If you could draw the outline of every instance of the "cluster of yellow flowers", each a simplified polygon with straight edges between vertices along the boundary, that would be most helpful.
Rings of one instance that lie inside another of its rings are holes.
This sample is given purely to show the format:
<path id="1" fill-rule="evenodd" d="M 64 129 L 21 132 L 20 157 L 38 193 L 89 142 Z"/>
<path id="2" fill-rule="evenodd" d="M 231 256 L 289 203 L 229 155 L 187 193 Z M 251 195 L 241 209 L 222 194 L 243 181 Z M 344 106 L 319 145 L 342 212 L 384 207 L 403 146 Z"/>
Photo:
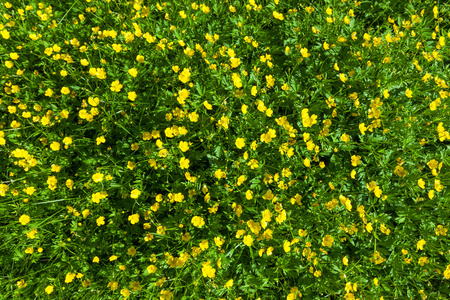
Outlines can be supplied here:
<path id="1" fill-rule="evenodd" d="M 1 3 L 0 39 L 4 42 L 0 67 L 2 71 L 0 102 L 0 152 L 5 154 L 1 161 L 0 196 L 6 200 L 12 225 L 6 230 L 16 245 L 7 255 L 14 261 L 25 261 L 29 274 L 41 272 L 50 282 L 15 281 L 21 292 L 79 296 L 95 282 L 95 289 L 106 289 L 116 297 L 148 297 L 173 300 L 183 293 L 199 298 L 259 295 L 270 290 L 289 299 L 321 297 L 316 291 L 339 292 L 346 299 L 393 297 L 378 286 L 398 282 L 392 277 L 399 265 L 418 278 L 417 287 L 401 281 L 424 298 L 428 280 L 450 279 L 450 265 L 446 262 L 448 221 L 446 193 L 449 94 L 444 60 L 449 56 L 448 4 L 411 2 L 407 12 L 390 9 L 388 16 L 376 14 L 382 4 L 343 0 L 332 3 L 322 1 L 310 6 L 290 0 L 232 2 L 228 3 L 191 2 L 181 8 L 176 1 L 158 2 L 135 0 L 122 5 L 111 1 L 87 0 L 63 11 L 54 3 Z M 248 290 L 251 269 L 267 284 Z M 277 265 L 275 274 L 259 269 Z M 51 263 L 52 268 L 40 269 L 43 261 Z"/>

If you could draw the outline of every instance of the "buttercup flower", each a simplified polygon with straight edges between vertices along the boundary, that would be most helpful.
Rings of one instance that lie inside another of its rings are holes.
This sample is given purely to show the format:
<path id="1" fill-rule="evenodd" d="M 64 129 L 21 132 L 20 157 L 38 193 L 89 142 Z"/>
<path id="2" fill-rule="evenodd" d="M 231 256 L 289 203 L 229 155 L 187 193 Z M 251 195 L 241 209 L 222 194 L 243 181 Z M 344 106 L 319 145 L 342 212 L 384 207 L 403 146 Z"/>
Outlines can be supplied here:
<path id="1" fill-rule="evenodd" d="M 30 221 L 30 217 L 27 215 L 23 215 L 19 218 L 19 222 L 23 225 L 25 225 L 29 223 Z"/>
<path id="2" fill-rule="evenodd" d="M 123 86 L 118 80 L 116 80 L 111 83 L 111 85 L 110 90 L 114 92 L 120 92 Z"/>
<path id="3" fill-rule="evenodd" d="M 184 68 L 182 72 L 181 72 L 179 76 L 179 80 L 184 83 L 186 83 L 190 81 L 190 78 L 191 74 L 189 70 L 190 69 Z"/>
<path id="4" fill-rule="evenodd" d="M 130 197 L 134 199 L 137 199 L 141 193 L 141 191 L 137 189 L 135 189 L 131 191 Z"/>
<path id="5" fill-rule="evenodd" d="M 205 223 L 202 217 L 196 216 L 194 216 L 191 220 L 191 222 L 194 226 L 199 228 L 203 227 L 203 226 Z"/>

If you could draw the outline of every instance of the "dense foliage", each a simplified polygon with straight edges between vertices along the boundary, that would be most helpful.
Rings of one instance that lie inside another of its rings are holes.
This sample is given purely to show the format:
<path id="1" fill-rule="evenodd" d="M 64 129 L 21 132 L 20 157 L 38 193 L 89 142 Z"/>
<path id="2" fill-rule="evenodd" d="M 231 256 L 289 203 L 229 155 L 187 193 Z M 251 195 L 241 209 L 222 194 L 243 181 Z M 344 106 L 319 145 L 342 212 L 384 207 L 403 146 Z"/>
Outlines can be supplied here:
<path id="1" fill-rule="evenodd" d="M 448 299 L 450 273 L 449 202 L 450 160 L 449 72 L 450 6 L 438 1 L 305 1 L 281 0 L 173 1 L 65 0 L 41 2 L 16 0 L 1 4 L 0 43 L 0 240 L 0 288 L 5 299 L 295 299 Z"/>

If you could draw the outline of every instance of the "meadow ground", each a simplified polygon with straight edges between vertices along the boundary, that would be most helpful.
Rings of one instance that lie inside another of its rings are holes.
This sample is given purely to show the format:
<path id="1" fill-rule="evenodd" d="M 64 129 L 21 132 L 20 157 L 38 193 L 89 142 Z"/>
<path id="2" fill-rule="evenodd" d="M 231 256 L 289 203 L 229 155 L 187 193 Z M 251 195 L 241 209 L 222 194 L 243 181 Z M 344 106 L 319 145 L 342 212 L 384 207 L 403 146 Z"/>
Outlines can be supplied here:
<path id="1" fill-rule="evenodd" d="M 44 2 L 18 0 L 0 3 L 0 280 L 3 299 L 243 299 L 449 299 L 450 259 L 449 219 L 450 149 L 449 83 L 450 5 L 443 1 L 413 0 L 357 1 L 318 0 L 182 1 L 57 0 Z"/>

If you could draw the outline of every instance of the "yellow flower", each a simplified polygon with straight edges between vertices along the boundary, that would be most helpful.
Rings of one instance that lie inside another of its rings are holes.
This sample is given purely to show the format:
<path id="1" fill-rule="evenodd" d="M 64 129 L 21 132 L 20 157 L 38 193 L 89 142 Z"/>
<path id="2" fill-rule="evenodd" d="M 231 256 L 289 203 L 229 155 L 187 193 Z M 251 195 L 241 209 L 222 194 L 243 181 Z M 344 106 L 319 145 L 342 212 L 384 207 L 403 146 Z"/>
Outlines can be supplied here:
<path id="1" fill-rule="evenodd" d="M 187 169 L 189 168 L 189 164 L 190 160 L 185 158 L 186 157 L 182 157 L 179 162 L 181 169 Z"/>
<path id="2" fill-rule="evenodd" d="M 0 33 L 4 39 L 9 39 L 10 37 L 10 33 L 5 29 L 4 29 L 0 31 Z"/>
<path id="3" fill-rule="evenodd" d="M 54 288 L 53 286 L 48 286 L 45 288 L 45 292 L 48 294 L 51 294 L 53 292 Z"/>
<path id="4" fill-rule="evenodd" d="M 220 169 L 219 169 L 217 170 L 216 170 L 214 174 L 217 179 L 227 178 L 226 177 L 226 172 L 225 172 Z"/>
<path id="5" fill-rule="evenodd" d="M 35 40 L 39 39 L 39 36 L 37 34 L 33 33 L 34 34 L 30 34 L 29 37 L 31 40 Z"/>
<path id="6" fill-rule="evenodd" d="M 311 165 L 311 161 L 307 158 L 305 158 L 303 162 L 304 162 L 305 167 L 310 167 Z"/>
<path id="7" fill-rule="evenodd" d="M 136 254 L 136 249 L 133 245 L 132 247 L 128 248 L 127 253 L 128 255 L 133 256 Z"/>
<path id="8" fill-rule="evenodd" d="M 100 143 L 104 143 L 106 142 L 106 138 L 105 140 L 104 136 L 101 136 L 97 138 L 96 139 L 97 146 L 98 145 L 102 144 Z"/>
<path id="9" fill-rule="evenodd" d="M 177 100 L 180 104 L 184 104 L 186 99 L 189 97 L 190 93 L 188 90 L 184 89 L 180 90 L 182 91 L 179 91 L 178 95 Z"/>
<path id="10" fill-rule="evenodd" d="M 205 13 L 206 14 L 210 12 L 210 8 L 207 6 L 203 4 L 203 7 L 201 4 L 201 8 L 204 14 Z"/>
<path id="11" fill-rule="evenodd" d="M 13 62 L 8 60 L 9 61 L 5 61 L 5 65 L 7 68 L 11 68 L 15 65 L 14 64 Z"/>
<path id="12" fill-rule="evenodd" d="M 420 257 L 418 263 L 420 266 L 424 266 L 424 264 L 428 264 L 429 262 L 429 261 L 428 257 Z"/>
<path id="13" fill-rule="evenodd" d="M 99 257 L 95 256 L 92 262 L 95 263 L 99 263 Z"/>
<path id="14" fill-rule="evenodd" d="M 333 237 L 330 235 L 325 235 L 327 236 L 323 237 L 322 242 L 322 246 L 331 247 L 332 247 L 332 245 L 334 241 Z"/>
<path id="15" fill-rule="evenodd" d="M 372 224 L 371 222 L 370 222 L 366 224 L 366 230 L 370 233 L 371 233 L 373 229 Z"/>
<path id="16" fill-rule="evenodd" d="M 59 151 L 60 149 L 60 143 L 58 142 L 53 142 L 50 144 L 50 148 L 54 151 Z"/>
<path id="17" fill-rule="evenodd" d="M 225 288 L 230 289 L 233 285 L 233 279 L 229 279 L 231 280 L 228 280 L 224 286 Z"/>
<path id="18" fill-rule="evenodd" d="M 360 163 L 361 165 L 361 156 L 352 155 L 351 160 L 352 166 L 356 166 L 355 167 L 359 165 Z"/>
<path id="19" fill-rule="evenodd" d="M 136 101 L 134 100 L 138 97 L 137 96 L 136 92 L 132 91 L 133 92 L 128 92 L 128 99 L 132 101 Z"/>
<path id="20" fill-rule="evenodd" d="M 110 261 L 114 261 L 117 260 L 118 257 L 116 255 L 112 255 L 109 259 Z"/>
<path id="21" fill-rule="evenodd" d="M 61 93 L 65 95 L 71 94 L 70 93 L 70 89 L 68 87 L 64 87 L 61 89 Z"/>
<path id="22" fill-rule="evenodd" d="M 23 190 L 26 194 L 31 195 L 33 195 L 36 190 L 34 187 L 27 187 L 27 188 Z"/>
<path id="23" fill-rule="evenodd" d="M 105 223 L 105 217 L 101 216 L 98 218 L 97 218 L 96 222 L 98 227 L 99 226 L 106 224 Z"/>
<path id="24" fill-rule="evenodd" d="M 207 110 L 212 110 L 212 105 L 205 100 L 203 103 L 203 104 Z"/>
<path id="25" fill-rule="evenodd" d="M 243 240 L 244 244 L 248 246 L 249 247 L 251 246 L 253 242 L 253 237 L 252 239 L 251 235 L 246 235 Z"/>
<path id="26" fill-rule="evenodd" d="M 112 47 L 115 52 L 118 53 L 121 51 L 122 51 L 122 45 L 120 44 L 112 44 Z"/>
<path id="27" fill-rule="evenodd" d="M 283 248 L 286 253 L 289 252 L 290 252 L 291 248 L 290 247 L 291 243 L 290 242 L 286 240 L 283 245 Z"/>
<path id="28" fill-rule="evenodd" d="M 179 80 L 184 83 L 186 83 L 190 81 L 190 76 L 191 74 L 189 70 L 190 69 L 184 68 L 182 72 L 181 72 L 179 76 Z"/>
<path id="29" fill-rule="evenodd" d="M 345 142 L 349 142 L 350 140 L 350 136 L 346 134 L 342 134 L 341 139 L 341 140 Z"/>
<path id="30" fill-rule="evenodd" d="M 199 115 L 195 112 L 190 112 L 188 116 L 190 121 L 193 122 L 197 122 L 199 118 Z"/>
<path id="31" fill-rule="evenodd" d="M 390 229 L 388 229 L 384 223 L 380 225 L 380 229 L 384 234 L 389 235 L 390 233 Z"/>
<path id="32" fill-rule="evenodd" d="M 276 137 L 276 131 L 273 129 L 269 129 L 267 133 L 261 135 L 260 138 L 261 142 L 270 143 L 274 137 L 275 139 Z"/>
<path id="33" fill-rule="evenodd" d="M 68 272 L 70 273 L 66 274 L 65 281 L 65 283 L 69 283 L 73 281 L 73 280 L 76 276 L 76 274 L 74 273 Z"/>
<path id="34" fill-rule="evenodd" d="M 216 270 L 210 266 L 210 261 L 208 261 L 201 264 L 203 265 L 202 270 L 203 277 L 205 277 L 214 278 Z"/>
<path id="35" fill-rule="evenodd" d="M 344 73 L 340 73 L 339 77 L 342 82 L 344 83 L 348 80 L 346 75 Z"/>
<path id="36" fill-rule="evenodd" d="M 149 265 L 147 268 L 147 271 L 151 274 L 156 272 L 157 268 L 157 267 L 153 265 Z"/>
<path id="37" fill-rule="evenodd" d="M 273 16 L 274 18 L 279 20 L 282 21 L 284 20 L 284 17 L 282 13 L 279 13 L 275 11 L 273 11 Z"/>
<path id="38" fill-rule="evenodd" d="M 301 48 L 300 52 L 303 58 L 304 57 L 306 58 L 312 56 L 310 55 L 312 54 L 308 53 L 308 49 L 306 48 Z"/>
<path id="39" fill-rule="evenodd" d="M 268 89 L 269 87 L 269 89 L 273 87 L 275 83 L 275 77 L 274 79 L 272 75 L 267 75 L 269 76 L 265 76 L 267 82 L 266 83 Z"/>
<path id="40" fill-rule="evenodd" d="M 28 285 L 27 284 L 22 278 L 21 280 L 17 281 L 17 285 L 19 289 L 24 288 Z"/>
<path id="41" fill-rule="evenodd" d="M 49 88 L 45 91 L 45 96 L 50 97 L 53 95 L 53 91 Z"/>
<path id="42" fill-rule="evenodd" d="M 257 89 L 257 87 L 256 86 L 252 86 L 251 90 L 251 94 L 252 96 L 256 96 L 258 92 Z"/>
<path id="43" fill-rule="evenodd" d="M 133 69 L 129 69 L 128 72 L 132 77 L 136 77 L 138 73 L 137 69 L 135 68 L 131 68 Z"/>
<path id="44" fill-rule="evenodd" d="M 66 183 L 67 189 L 68 187 L 71 191 L 73 187 L 73 182 L 74 184 L 73 180 L 69 179 L 67 179 Z"/>
<path id="45" fill-rule="evenodd" d="M 226 241 L 223 238 L 219 237 L 214 237 L 214 242 L 219 249 L 223 244 Z"/>
<path id="46" fill-rule="evenodd" d="M 15 129 L 20 127 L 21 125 L 21 123 L 14 120 L 11 122 L 11 127 Z"/>
<path id="47" fill-rule="evenodd" d="M 88 66 L 89 65 L 89 61 L 86 59 L 81 59 L 80 62 L 83 66 Z"/>
<path id="48" fill-rule="evenodd" d="M 450 280 L 450 267 L 449 267 L 450 265 L 447 265 L 447 267 L 445 271 L 443 272 L 444 278 L 448 280 L 449 278 Z"/>
<path id="49" fill-rule="evenodd" d="M 128 219 L 132 225 L 133 225 L 139 222 L 139 214 L 135 213 L 137 214 L 130 215 L 128 218 Z"/>
<path id="50" fill-rule="evenodd" d="M 311 6 L 309 6 L 304 9 L 310 14 L 312 14 L 312 11 L 313 13 L 315 9 Z"/>
<path id="51" fill-rule="evenodd" d="M 200 228 L 205 224 L 205 223 L 203 218 L 198 216 L 194 216 L 191 220 L 191 222 L 195 227 Z"/>
<path id="52" fill-rule="evenodd" d="M 209 248 L 209 244 L 207 240 L 202 240 L 202 241 L 199 245 L 201 250 L 203 251 Z"/>
<path id="53" fill-rule="evenodd" d="M 126 298 L 130 295 L 130 291 L 127 289 L 121 289 L 120 294 Z"/>
<path id="54" fill-rule="evenodd" d="M 131 191 L 130 196 L 131 198 L 136 199 L 138 198 L 141 193 L 141 191 L 137 189 L 135 189 Z"/>
<path id="55" fill-rule="evenodd" d="M 362 135 L 365 135 L 365 130 L 366 132 L 368 128 L 365 126 L 365 123 L 360 123 L 359 125 L 359 129 Z"/>
<path id="56" fill-rule="evenodd" d="M 19 218 L 19 222 L 23 225 L 25 225 L 29 223 L 30 221 L 30 217 L 27 215 L 23 215 Z"/>
<path id="57" fill-rule="evenodd" d="M 377 198 L 380 198 L 382 193 L 382 191 L 377 185 L 374 190 L 374 193 Z"/>
<path id="58" fill-rule="evenodd" d="M 333 66 L 336 71 L 339 71 L 340 69 L 337 63 L 335 63 L 334 66 Z"/>
<path id="59" fill-rule="evenodd" d="M 145 60 L 144 56 L 140 55 L 137 55 L 136 60 L 136 61 L 140 63 L 144 63 L 145 61 Z"/>
<path id="60" fill-rule="evenodd" d="M 308 114 L 309 109 L 305 108 L 304 108 L 301 113 L 302 121 L 304 127 L 313 127 L 311 126 L 317 123 L 317 115 L 313 114 L 314 115 L 309 116 L 309 112 Z"/>
<path id="61" fill-rule="evenodd" d="M 412 91 L 408 88 L 405 93 L 405 94 L 408 98 L 412 98 Z"/>
<path id="62" fill-rule="evenodd" d="M 185 141 L 180 141 L 179 143 L 179 147 L 183 153 L 184 152 L 185 152 L 189 150 L 189 143 Z"/>
<path id="63" fill-rule="evenodd" d="M 103 180 L 104 175 L 101 173 L 95 173 L 92 177 L 93 181 L 97 183 L 100 182 L 104 181 Z"/>
<path id="64" fill-rule="evenodd" d="M 439 235 L 446 236 L 447 234 L 448 229 L 444 227 L 442 226 L 444 225 L 438 225 L 435 230 L 436 235 L 439 236 Z"/>
<path id="65" fill-rule="evenodd" d="M 238 149 L 242 149 L 245 145 L 245 139 L 243 138 L 237 138 L 235 144 Z"/>
<path id="66" fill-rule="evenodd" d="M 88 102 L 90 105 L 95 107 L 98 106 L 99 102 L 99 98 L 97 97 L 89 97 L 88 100 Z"/>
<path id="67" fill-rule="evenodd" d="M 230 60 L 231 64 L 231 68 L 237 68 L 241 63 L 240 59 L 235 57 L 231 57 Z"/>
<path id="68" fill-rule="evenodd" d="M 111 83 L 111 85 L 110 90 L 114 92 L 120 92 L 121 88 L 122 90 L 123 85 L 121 84 L 120 84 L 119 80 L 116 80 Z"/>
<path id="69" fill-rule="evenodd" d="M 187 234 L 186 232 L 183 236 L 182 234 L 182 240 L 186 242 L 188 242 L 191 238 L 190 234 L 189 233 L 188 231 Z"/>
<path id="70" fill-rule="evenodd" d="M 343 263 L 346 267 L 348 265 L 348 261 L 349 261 L 347 257 L 345 255 L 343 258 Z"/>
<path id="71" fill-rule="evenodd" d="M 426 243 L 427 242 L 423 239 L 421 239 L 421 240 L 417 242 L 417 250 L 423 250 L 423 247 Z"/>
<path id="72" fill-rule="evenodd" d="M 107 287 L 110 287 L 111 291 L 113 291 L 117 289 L 118 287 L 118 283 L 113 281 L 112 281 L 108 283 Z"/>
<path id="73" fill-rule="evenodd" d="M 35 228 L 29 232 L 26 233 L 28 238 L 33 239 L 34 239 L 36 234 L 37 234 L 37 229 Z"/>

